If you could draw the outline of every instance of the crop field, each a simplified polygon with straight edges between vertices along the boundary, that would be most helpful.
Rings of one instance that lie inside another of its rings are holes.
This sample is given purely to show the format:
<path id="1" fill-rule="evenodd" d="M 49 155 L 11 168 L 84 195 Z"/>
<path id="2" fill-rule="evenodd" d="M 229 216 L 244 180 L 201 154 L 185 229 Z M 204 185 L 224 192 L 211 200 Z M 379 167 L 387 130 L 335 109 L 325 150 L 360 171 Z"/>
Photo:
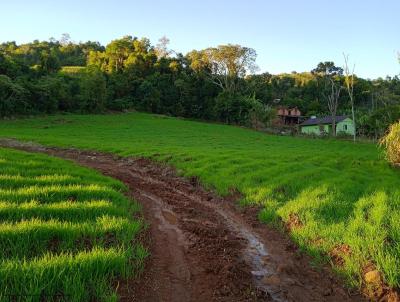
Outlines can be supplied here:
<path id="1" fill-rule="evenodd" d="M 0 301 L 112 301 L 116 297 L 114 284 L 121 279 L 136 274 L 141 268 L 147 252 L 135 239 L 143 227 L 140 219 L 133 219 L 134 215 L 140 212 L 139 206 L 124 196 L 123 192 L 126 188 L 122 183 L 67 161 L 47 156 L 5 149 L 0 150 Z"/>
<path id="2" fill-rule="evenodd" d="M 392 287 L 400 287 L 400 171 L 392 168 L 386 163 L 380 150 L 374 144 L 343 141 L 274 136 L 236 127 L 188 121 L 168 117 L 136 113 L 117 115 L 61 115 L 30 119 L 0 121 L 0 136 L 33 141 L 46 145 L 96 150 L 114 153 L 124 156 L 145 156 L 174 165 L 183 176 L 198 176 L 203 185 L 225 195 L 236 189 L 242 193 L 241 203 L 261 206 L 259 217 L 263 222 L 286 227 L 294 241 L 305 251 L 313 256 L 316 263 L 330 262 L 334 268 L 351 286 L 360 287 L 364 268 L 373 266 L 383 274 L 385 282 Z M 52 182 L 44 176 L 27 180 L 25 173 L 52 174 L 38 170 L 37 164 L 31 163 L 33 170 L 21 171 L 21 176 L 15 176 L 18 171 L 4 172 L 2 183 L 6 183 L 8 187 L 17 186 L 25 181 L 36 182 L 36 190 L 31 187 L 17 190 L 15 195 L 5 189 L 1 192 L 2 200 L 6 200 L 0 215 L 9 221 L 2 226 L 4 238 L 15 238 L 13 233 L 34 224 L 45 243 L 38 247 L 28 246 L 26 239 L 14 244 L 1 256 L 6 259 L 3 265 L 2 274 L 16 265 L 18 270 L 13 269 L 7 282 L 13 282 L 21 270 L 30 269 L 34 271 L 49 261 L 53 266 L 60 261 L 72 261 L 76 265 L 84 261 L 87 272 L 79 277 L 86 278 L 97 274 L 90 265 L 93 254 L 100 263 L 109 257 L 119 264 L 110 269 L 108 259 L 101 268 L 112 274 L 121 273 L 122 265 L 132 254 L 127 255 L 124 243 L 140 228 L 138 224 L 131 224 L 124 215 L 112 212 L 104 198 L 126 204 L 126 200 L 113 190 L 120 188 L 118 183 L 91 175 L 85 181 L 84 189 L 73 185 L 73 180 L 60 175 Z M 94 250 L 82 252 L 82 247 L 73 247 L 74 238 L 81 237 L 79 229 L 92 239 L 111 230 L 121 235 L 122 247 L 106 249 L 101 241 L 96 241 Z M 57 257 L 42 252 L 51 241 L 49 227 L 62 238 Z M 78 201 L 69 208 L 67 199 L 72 193 L 77 194 Z M 71 277 L 68 289 L 78 283 Z M 51 221 L 51 213 L 60 219 Z M 24 254 L 29 262 L 20 262 Z M 121 225 L 132 225 L 128 230 L 124 227 L 120 229 Z M 88 198 L 93 211 L 87 208 Z M 7 159 L 2 162 L 2 167 L 7 166 Z M 69 169 L 67 175 L 75 175 Z M 15 207 L 24 200 L 23 206 Z M 18 227 L 9 227 L 16 222 Z M 101 180 L 102 190 L 98 187 Z M 102 209 L 108 213 L 105 217 Z M 71 213 L 81 213 L 76 216 Z"/>

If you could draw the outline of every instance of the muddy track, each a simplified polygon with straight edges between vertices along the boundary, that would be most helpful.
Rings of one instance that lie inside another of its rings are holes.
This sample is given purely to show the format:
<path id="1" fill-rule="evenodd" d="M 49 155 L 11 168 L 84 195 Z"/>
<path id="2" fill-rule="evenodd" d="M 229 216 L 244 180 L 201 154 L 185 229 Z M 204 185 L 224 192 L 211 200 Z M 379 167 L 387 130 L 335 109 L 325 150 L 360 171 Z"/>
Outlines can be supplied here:
<path id="1" fill-rule="evenodd" d="M 49 148 L 29 143 L 23 143 L 13 140 L 0 140 L 0 146 L 10 147 L 35 152 L 40 152 L 73 160 L 81 165 L 93 168 L 122 181 L 129 187 L 129 195 L 142 204 L 145 218 L 149 225 L 145 241 L 151 254 L 146 264 L 145 272 L 139 279 L 120 283 L 118 291 L 122 301 L 254 301 L 362 301 L 361 296 L 352 294 L 345 290 L 327 268 L 316 270 L 309 265 L 310 258 L 301 254 L 285 235 L 257 221 L 257 210 L 252 208 L 241 209 L 234 204 L 235 195 L 224 198 L 202 188 L 195 178 L 188 180 L 177 176 L 172 168 L 158 164 L 146 159 L 123 158 L 108 154 L 70 149 Z"/>

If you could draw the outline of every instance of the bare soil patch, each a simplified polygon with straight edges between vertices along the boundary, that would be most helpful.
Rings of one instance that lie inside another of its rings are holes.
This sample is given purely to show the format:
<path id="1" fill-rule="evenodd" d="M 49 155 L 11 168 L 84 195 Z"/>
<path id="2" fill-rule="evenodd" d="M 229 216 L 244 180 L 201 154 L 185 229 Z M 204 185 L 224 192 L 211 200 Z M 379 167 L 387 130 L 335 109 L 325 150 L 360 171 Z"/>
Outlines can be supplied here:
<path id="1" fill-rule="evenodd" d="M 147 159 L 124 158 L 109 154 L 71 149 L 49 148 L 28 143 L 23 143 L 12 140 L 1 140 L 0 145 L 35 152 L 42 152 L 55 156 L 70 159 L 84 166 L 93 168 L 122 181 L 129 187 L 129 194 L 142 204 L 145 220 L 150 224 L 144 239 L 151 254 L 147 261 L 143 275 L 139 279 L 120 282 L 118 290 L 122 301 L 297 301 L 363 301 L 362 297 L 346 290 L 327 268 L 314 269 L 310 265 L 310 259 L 299 252 L 297 248 L 286 235 L 257 221 L 257 208 L 241 208 L 233 201 L 234 197 L 222 198 L 210 191 L 204 190 L 195 178 L 189 180 L 178 176 L 173 168 L 155 163 Z"/>

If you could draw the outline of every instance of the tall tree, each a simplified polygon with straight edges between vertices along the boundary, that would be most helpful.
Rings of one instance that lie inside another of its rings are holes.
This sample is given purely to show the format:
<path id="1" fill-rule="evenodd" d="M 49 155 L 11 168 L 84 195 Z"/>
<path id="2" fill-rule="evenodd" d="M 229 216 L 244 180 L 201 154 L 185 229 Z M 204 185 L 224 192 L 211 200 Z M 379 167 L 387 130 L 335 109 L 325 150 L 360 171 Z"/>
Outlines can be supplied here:
<path id="1" fill-rule="evenodd" d="M 331 88 L 329 93 L 326 95 L 328 106 L 328 108 L 331 114 L 332 122 L 332 135 L 336 137 L 336 121 L 337 111 L 339 104 L 340 95 L 342 88 L 342 86 L 334 81 L 336 80 L 331 77 L 329 79 Z"/>
<path id="2" fill-rule="evenodd" d="M 170 41 L 165 35 L 158 40 L 159 43 L 156 46 L 155 51 L 156 49 L 156 53 L 159 58 L 163 58 L 167 57 L 171 54 L 171 50 L 168 49 L 168 44 L 169 46 Z"/>
<path id="3" fill-rule="evenodd" d="M 60 39 L 60 41 L 59 41 L 62 46 L 65 46 L 71 43 L 71 38 L 70 34 L 66 33 L 63 33 Z"/>
<path id="4" fill-rule="evenodd" d="M 191 68 L 197 71 L 204 71 L 210 81 L 219 87 L 225 92 L 234 93 L 237 91 L 239 79 L 244 78 L 246 74 L 255 72 L 258 68 L 255 62 L 256 60 L 256 52 L 254 49 L 237 45 L 227 44 L 229 45 L 221 45 L 215 48 L 209 48 L 199 51 L 193 51 L 187 55 L 191 61 Z"/>
<path id="5" fill-rule="evenodd" d="M 349 63 L 349 56 L 343 53 L 345 65 L 344 66 L 345 80 L 345 84 L 346 90 L 349 96 L 350 100 L 354 130 L 353 139 L 355 143 L 356 139 L 356 129 L 357 131 L 356 124 L 355 116 L 354 101 L 354 76 L 355 64 L 353 64 L 353 68 L 350 72 Z"/>
<path id="6" fill-rule="evenodd" d="M 340 78 L 343 74 L 343 68 L 335 66 L 334 62 L 321 62 L 312 72 L 313 74 L 322 78 L 324 82 L 324 88 L 322 89 L 322 93 L 327 102 L 328 109 L 331 115 L 332 123 L 331 121 L 332 131 L 331 135 L 336 136 L 336 122 L 337 110 L 339 105 L 340 95 L 342 88 L 340 82 Z"/>
<path id="7" fill-rule="evenodd" d="M 108 59 L 108 72 L 122 72 L 124 68 L 124 63 L 127 58 L 134 48 L 133 44 L 134 40 L 131 36 L 126 36 L 121 39 L 114 40 L 109 44 L 107 45 L 105 53 Z"/>
<path id="8" fill-rule="evenodd" d="M 81 101 L 80 105 L 82 110 L 88 112 L 99 112 L 103 110 L 105 106 L 106 96 L 107 90 L 105 77 L 98 68 L 94 66 L 90 66 L 85 70 L 83 71 L 80 83 L 81 89 Z"/>
<path id="9" fill-rule="evenodd" d="M 40 60 L 40 68 L 42 72 L 47 73 L 53 73 L 59 70 L 61 66 L 59 60 L 57 56 L 53 50 L 49 51 L 44 49 L 41 53 Z"/>

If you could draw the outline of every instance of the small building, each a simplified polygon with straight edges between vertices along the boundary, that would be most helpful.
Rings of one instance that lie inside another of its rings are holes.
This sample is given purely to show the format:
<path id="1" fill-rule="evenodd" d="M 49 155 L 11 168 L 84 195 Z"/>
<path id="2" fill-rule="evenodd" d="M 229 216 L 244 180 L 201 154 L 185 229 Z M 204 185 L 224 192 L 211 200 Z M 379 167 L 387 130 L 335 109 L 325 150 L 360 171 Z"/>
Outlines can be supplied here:
<path id="1" fill-rule="evenodd" d="M 278 107 L 277 110 L 277 118 L 275 122 L 276 125 L 296 125 L 300 124 L 302 116 L 300 110 L 296 107 L 292 108 L 282 107 Z"/>
<path id="2" fill-rule="evenodd" d="M 300 125 L 302 134 L 314 135 L 331 134 L 332 132 L 332 117 L 330 116 L 319 118 L 312 116 L 311 118 L 305 121 Z M 352 119 L 347 116 L 336 116 L 336 134 L 354 135 L 355 127 Z"/>

